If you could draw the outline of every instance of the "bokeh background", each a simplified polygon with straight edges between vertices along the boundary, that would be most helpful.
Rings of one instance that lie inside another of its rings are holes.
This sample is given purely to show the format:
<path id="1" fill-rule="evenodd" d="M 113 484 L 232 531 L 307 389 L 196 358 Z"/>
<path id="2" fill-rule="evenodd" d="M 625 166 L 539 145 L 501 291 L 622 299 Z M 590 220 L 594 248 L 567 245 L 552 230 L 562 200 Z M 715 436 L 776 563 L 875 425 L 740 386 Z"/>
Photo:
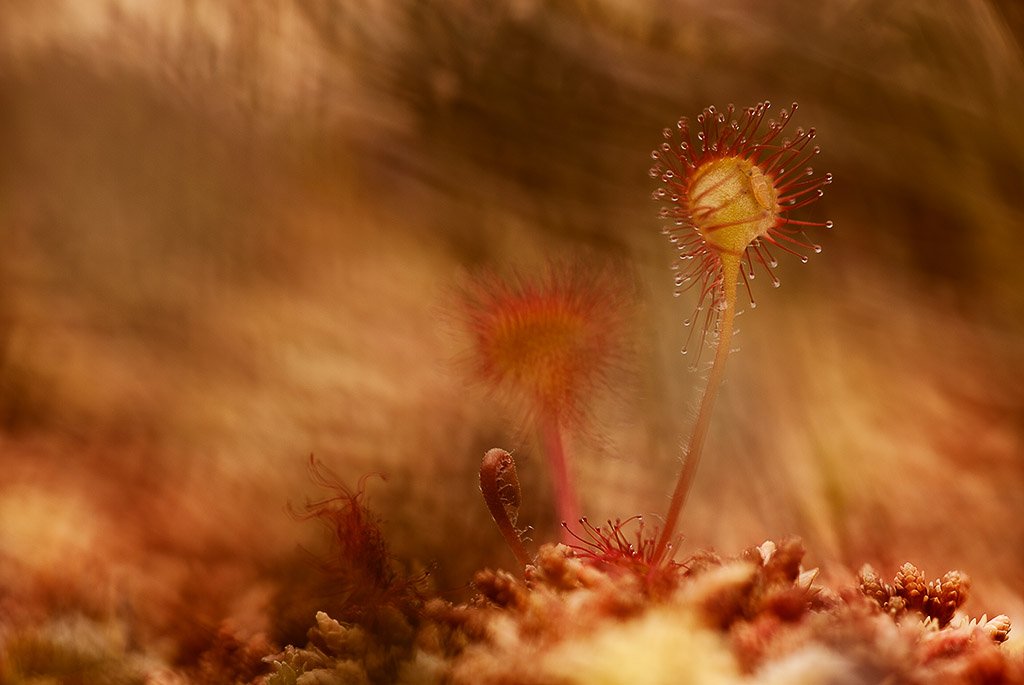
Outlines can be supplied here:
<path id="1" fill-rule="evenodd" d="M 615 397 L 594 397 L 595 423 L 569 440 L 585 508 L 594 519 L 663 511 L 703 378 L 680 354 L 692 301 L 672 297 L 671 249 L 660 231 L 648 168 L 662 128 L 709 105 L 801 102 L 795 124 L 818 128 L 819 166 L 836 180 L 805 218 L 836 222 L 808 264 L 782 258 L 779 291 L 755 280 L 758 309 L 744 313 L 698 480 L 682 522 L 682 554 L 709 545 L 726 554 L 789 533 L 805 538 L 809 561 L 840 576 L 868 561 L 888 575 L 909 559 L 933 578 L 954 567 L 974 578 L 970 611 L 1024 618 L 1024 305 L 1019 268 L 1024 186 L 1024 9 L 1014 0 L 778 0 L 374 1 L 2 0 L 0 9 L 0 587 L 7 630 L 79 617 L 120 628 L 125 643 L 168 663 L 193 661 L 218 629 L 300 642 L 314 610 L 342 600 L 310 558 L 328 549 L 323 530 L 288 516 L 287 505 L 321 497 L 305 470 L 311 452 L 351 485 L 370 472 L 366 493 L 402 563 L 425 567 L 447 597 L 464 595 L 474 568 L 512 563 L 476 491 L 479 459 L 490 446 L 515 449 L 524 486 L 523 518 L 538 543 L 557 535 L 548 486 L 533 432 L 451 363 L 465 343 L 447 315 L 454 283 L 480 267 L 540 269 L 552 258 L 620 259 L 631 266 L 639 295 L 634 376 Z"/>

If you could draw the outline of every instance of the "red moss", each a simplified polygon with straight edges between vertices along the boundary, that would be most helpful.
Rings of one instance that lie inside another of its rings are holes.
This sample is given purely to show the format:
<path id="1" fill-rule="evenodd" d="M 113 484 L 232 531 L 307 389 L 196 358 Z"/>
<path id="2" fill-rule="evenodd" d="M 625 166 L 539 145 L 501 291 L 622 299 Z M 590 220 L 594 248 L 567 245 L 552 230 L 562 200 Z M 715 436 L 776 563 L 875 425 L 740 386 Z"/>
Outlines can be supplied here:
<path id="1" fill-rule="evenodd" d="M 342 483 L 340 479 L 312 456 L 308 468 L 314 483 L 333 492 L 332 497 L 307 503 L 302 511 L 292 510 L 293 515 L 300 520 L 319 520 L 331 533 L 332 550 L 328 556 L 317 558 L 318 565 L 336 587 L 347 610 L 348 618 L 357 616 L 369 620 L 383 607 L 396 607 L 404 612 L 410 608 L 410 601 L 415 598 L 417 581 L 399 572 L 382 532 L 379 518 L 364 505 L 366 483 L 374 474 L 363 476 L 354 490 Z"/>

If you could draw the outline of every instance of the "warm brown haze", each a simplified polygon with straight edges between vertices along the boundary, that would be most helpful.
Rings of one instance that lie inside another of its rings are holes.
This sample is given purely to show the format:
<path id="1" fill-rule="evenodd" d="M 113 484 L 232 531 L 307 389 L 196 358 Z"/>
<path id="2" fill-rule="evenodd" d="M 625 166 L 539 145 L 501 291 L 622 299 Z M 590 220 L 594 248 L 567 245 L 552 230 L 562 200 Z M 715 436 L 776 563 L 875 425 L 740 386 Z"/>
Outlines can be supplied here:
<path id="1" fill-rule="evenodd" d="M 676 685 L 1024 684 L 1024 300 L 1019 243 L 1024 229 L 1024 8 L 1012 0 L 718 0 L 463 0 L 439 3 L 409 0 L 0 0 L 0 685 Z"/>

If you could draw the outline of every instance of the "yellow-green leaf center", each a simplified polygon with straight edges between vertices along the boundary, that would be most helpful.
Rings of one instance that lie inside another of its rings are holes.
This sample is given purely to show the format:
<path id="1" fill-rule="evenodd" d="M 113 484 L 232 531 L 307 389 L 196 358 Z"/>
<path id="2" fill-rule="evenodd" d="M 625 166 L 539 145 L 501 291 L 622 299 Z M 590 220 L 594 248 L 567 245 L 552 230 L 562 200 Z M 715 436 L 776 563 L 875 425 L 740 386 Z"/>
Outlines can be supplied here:
<path id="1" fill-rule="evenodd" d="M 740 255 L 753 240 L 766 234 L 775 225 L 779 210 L 777 192 L 770 178 L 765 175 L 758 166 L 740 157 L 727 157 L 704 163 L 693 173 L 688 190 L 690 216 L 709 246 L 729 254 Z"/>

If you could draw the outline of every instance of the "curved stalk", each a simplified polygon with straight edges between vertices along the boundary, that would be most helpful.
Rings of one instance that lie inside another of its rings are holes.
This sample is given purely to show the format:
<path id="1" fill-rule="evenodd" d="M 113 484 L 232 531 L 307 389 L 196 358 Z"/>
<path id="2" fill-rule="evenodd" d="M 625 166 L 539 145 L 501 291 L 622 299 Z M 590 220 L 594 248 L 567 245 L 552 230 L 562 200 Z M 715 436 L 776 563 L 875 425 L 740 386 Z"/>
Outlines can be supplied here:
<path id="1" fill-rule="evenodd" d="M 499 448 L 493 448 L 486 453 L 482 461 L 479 474 L 481 491 L 486 504 L 505 541 L 521 566 L 525 567 L 531 563 L 531 558 L 524 545 L 520 532 L 516 527 L 521 500 L 521 492 L 514 460 L 508 452 Z"/>
<path id="2" fill-rule="evenodd" d="M 740 257 L 723 251 L 720 255 L 721 260 L 725 306 L 721 312 L 716 350 L 710 373 L 699 408 L 697 420 L 686 449 L 683 466 L 680 472 L 654 553 L 653 558 L 660 559 L 674 536 L 679 517 L 691 488 L 704 446 L 712 411 L 724 374 L 724 368 L 730 352 L 736 305 L 737 282 L 739 275 Z"/>

